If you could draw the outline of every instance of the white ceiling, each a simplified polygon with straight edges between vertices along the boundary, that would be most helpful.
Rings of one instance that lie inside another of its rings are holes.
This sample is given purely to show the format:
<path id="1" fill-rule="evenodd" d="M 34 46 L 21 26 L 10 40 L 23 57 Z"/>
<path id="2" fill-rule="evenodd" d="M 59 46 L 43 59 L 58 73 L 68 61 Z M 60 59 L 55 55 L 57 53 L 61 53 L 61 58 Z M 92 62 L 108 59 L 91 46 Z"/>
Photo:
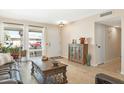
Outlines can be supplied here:
<path id="1" fill-rule="evenodd" d="M 44 9 L 34 9 L 26 10 L 28 9 L 21 10 L 23 9 L 16 10 L 18 9 L 13 10 L 1 9 L 0 12 L 0 16 L 10 18 L 21 20 L 25 20 L 38 22 L 45 23 L 56 24 L 61 21 L 69 22 L 78 20 L 84 18 L 97 14 L 101 13 L 107 10 L 103 9 L 64 9 L 66 10 L 62 9 L 57 9 L 59 10 L 55 9 L 54 10 L 52 9 L 53 10 L 49 9 L 45 10 L 46 9 L 42 10 Z"/>
<path id="2" fill-rule="evenodd" d="M 113 17 L 113 18 L 102 21 L 98 22 L 100 23 L 111 26 L 117 27 L 121 27 L 121 18 L 119 17 Z"/>

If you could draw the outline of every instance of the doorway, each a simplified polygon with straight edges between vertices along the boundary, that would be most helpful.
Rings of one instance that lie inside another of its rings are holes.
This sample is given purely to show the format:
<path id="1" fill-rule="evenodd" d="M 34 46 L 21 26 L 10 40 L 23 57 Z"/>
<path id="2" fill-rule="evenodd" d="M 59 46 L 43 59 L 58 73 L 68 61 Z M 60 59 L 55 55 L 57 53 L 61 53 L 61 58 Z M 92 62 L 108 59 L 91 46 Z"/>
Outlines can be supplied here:
<path id="1" fill-rule="evenodd" d="M 95 42 L 96 46 L 95 44 L 96 56 L 96 60 L 98 65 L 105 64 L 106 67 L 106 64 L 109 68 L 109 64 L 112 68 L 110 68 L 114 71 L 116 70 L 120 71 L 121 69 L 121 18 L 119 17 L 114 17 L 114 18 L 103 20 L 95 23 Z M 114 69 L 115 68 L 117 69 Z"/>

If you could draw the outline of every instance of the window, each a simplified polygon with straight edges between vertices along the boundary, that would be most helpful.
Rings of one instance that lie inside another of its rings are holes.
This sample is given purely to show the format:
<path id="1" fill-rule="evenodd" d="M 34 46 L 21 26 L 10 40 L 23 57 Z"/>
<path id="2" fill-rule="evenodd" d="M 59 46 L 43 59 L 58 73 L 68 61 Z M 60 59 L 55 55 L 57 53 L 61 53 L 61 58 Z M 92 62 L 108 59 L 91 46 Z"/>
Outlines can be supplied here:
<path id="1" fill-rule="evenodd" d="M 11 30 L 4 30 L 4 38 L 5 42 L 4 40 L 4 46 L 9 47 L 20 47 L 21 42 L 21 38 L 19 34 L 19 31 Z"/>
<path id="2" fill-rule="evenodd" d="M 42 32 L 40 31 L 29 31 L 29 47 L 30 53 L 30 57 L 35 57 L 42 56 Z"/>
<path id="3" fill-rule="evenodd" d="M 23 24 L 10 23 L 4 22 L 4 45 L 7 47 L 21 47 L 21 42 L 22 42 L 20 34 L 19 34 L 21 30 L 23 33 Z"/>
<path id="4" fill-rule="evenodd" d="M 32 49 L 41 49 L 42 47 L 42 32 L 29 32 L 29 48 Z"/>

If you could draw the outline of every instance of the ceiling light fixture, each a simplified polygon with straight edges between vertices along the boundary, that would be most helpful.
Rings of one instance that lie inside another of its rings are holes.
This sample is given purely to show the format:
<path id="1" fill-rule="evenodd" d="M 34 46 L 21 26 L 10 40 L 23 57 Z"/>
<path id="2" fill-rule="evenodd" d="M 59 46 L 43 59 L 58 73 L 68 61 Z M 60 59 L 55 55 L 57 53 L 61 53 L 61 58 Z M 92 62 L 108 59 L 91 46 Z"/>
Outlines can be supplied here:
<path id="1" fill-rule="evenodd" d="M 60 21 L 59 26 L 61 29 L 64 25 L 64 23 L 62 22 L 61 23 Z"/>

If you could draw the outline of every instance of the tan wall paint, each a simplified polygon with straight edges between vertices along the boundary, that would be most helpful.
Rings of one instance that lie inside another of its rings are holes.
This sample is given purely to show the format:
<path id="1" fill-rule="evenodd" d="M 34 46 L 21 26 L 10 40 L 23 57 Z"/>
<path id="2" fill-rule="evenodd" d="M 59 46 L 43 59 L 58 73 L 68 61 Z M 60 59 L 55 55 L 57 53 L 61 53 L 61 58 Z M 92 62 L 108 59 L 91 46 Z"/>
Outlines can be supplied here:
<path id="1" fill-rule="evenodd" d="M 121 56 L 121 29 L 108 26 L 107 27 L 105 32 L 106 34 L 105 35 L 105 39 L 106 45 L 105 43 L 106 47 L 105 49 L 106 51 L 106 61 L 109 61 L 116 58 L 120 58 Z"/>

